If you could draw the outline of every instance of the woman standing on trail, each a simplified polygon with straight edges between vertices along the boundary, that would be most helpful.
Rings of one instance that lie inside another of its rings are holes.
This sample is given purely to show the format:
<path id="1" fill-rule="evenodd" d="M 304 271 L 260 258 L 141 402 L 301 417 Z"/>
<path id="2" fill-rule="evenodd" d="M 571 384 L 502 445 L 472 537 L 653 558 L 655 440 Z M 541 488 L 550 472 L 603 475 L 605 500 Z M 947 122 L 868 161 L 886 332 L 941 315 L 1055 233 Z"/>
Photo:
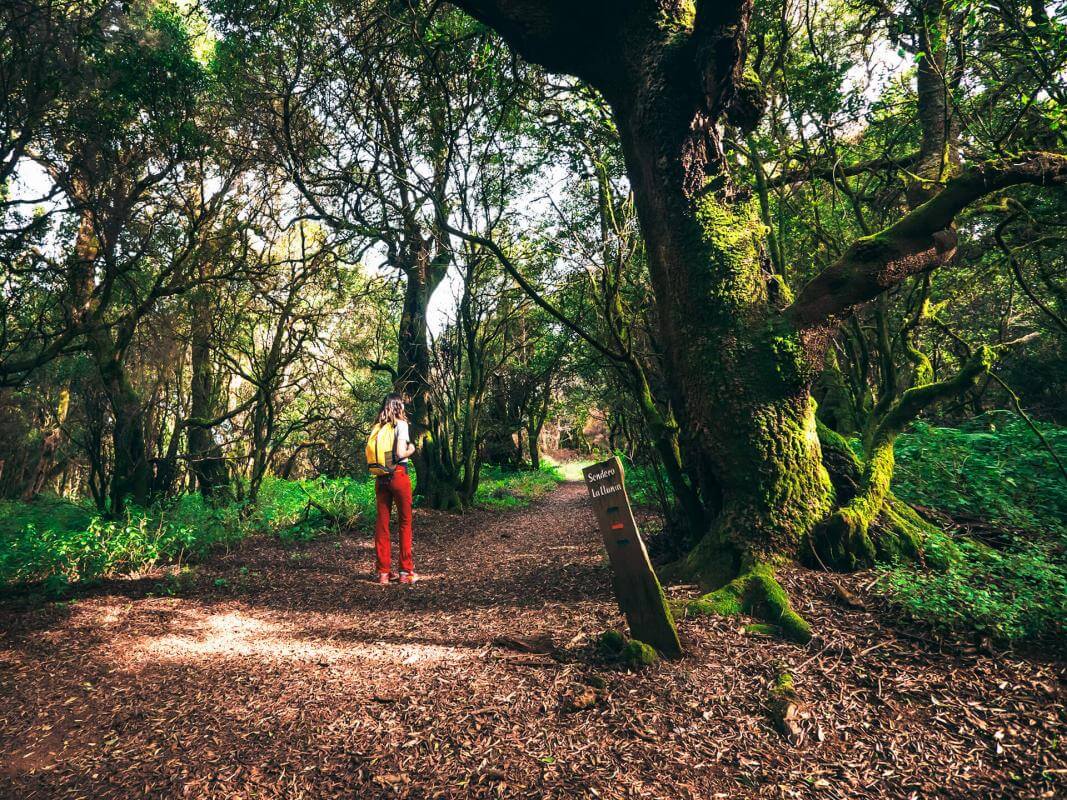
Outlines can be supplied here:
<path id="1" fill-rule="evenodd" d="M 384 399 L 367 444 L 367 459 L 372 473 L 377 475 L 375 487 L 377 512 L 375 531 L 375 542 L 377 561 L 377 582 L 384 585 L 396 579 L 405 584 L 413 583 L 418 579 L 413 566 L 412 523 L 412 488 L 408 470 L 409 459 L 416 449 L 411 440 L 402 395 L 390 392 Z M 391 571 L 390 515 L 395 502 L 399 526 L 400 566 L 399 576 Z"/>

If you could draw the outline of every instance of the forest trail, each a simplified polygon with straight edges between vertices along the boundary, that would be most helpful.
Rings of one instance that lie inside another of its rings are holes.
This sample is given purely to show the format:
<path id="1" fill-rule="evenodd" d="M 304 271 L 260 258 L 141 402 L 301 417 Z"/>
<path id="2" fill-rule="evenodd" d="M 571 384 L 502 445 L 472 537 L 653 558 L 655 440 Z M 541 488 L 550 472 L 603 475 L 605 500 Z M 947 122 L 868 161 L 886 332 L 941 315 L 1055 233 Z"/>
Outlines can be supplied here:
<path id="1" fill-rule="evenodd" d="M 595 634 L 621 623 L 583 485 L 569 482 L 524 510 L 453 515 L 416 510 L 416 566 L 427 578 L 413 587 L 373 585 L 370 535 L 362 531 L 293 547 L 259 538 L 197 567 L 195 580 L 172 596 L 159 596 L 159 577 L 115 582 L 71 604 L 0 611 L 0 798 L 124 798 L 655 797 L 918 797 L 1051 796 L 1045 771 L 1064 767 L 1049 743 L 1066 729 L 1060 669 L 1055 665 L 946 648 L 882 627 L 873 613 L 841 608 L 814 575 L 796 570 L 784 578 L 823 638 L 807 649 L 744 634 L 736 619 L 685 620 L 680 626 L 690 657 L 635 674 L 598 658 Z M 763 706 L 774 661 L 788 663 L 804 699 L 801 740 L 788 744 L 772 727 Z M 547 636 L 560 648 L 554 655 L 518 651 L 498 638 Z M 871 576 L 846 578 L 860 594 Z"/>

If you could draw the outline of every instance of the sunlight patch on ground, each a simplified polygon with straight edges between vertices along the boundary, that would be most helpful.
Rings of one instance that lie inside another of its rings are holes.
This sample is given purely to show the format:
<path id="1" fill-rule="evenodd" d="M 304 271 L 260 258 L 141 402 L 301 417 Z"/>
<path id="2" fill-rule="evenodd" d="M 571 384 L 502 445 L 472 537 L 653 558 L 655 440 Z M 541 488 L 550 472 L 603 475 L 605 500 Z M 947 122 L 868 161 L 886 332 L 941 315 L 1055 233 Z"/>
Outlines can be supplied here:
<path id="1" fill-rule="evenodd" d="M 471 649 L 419 643 L 366 642 L 343 644 L 300 638 L 298 630 L 292 631 L 282 626 L 237 612 L 211 614 L 191 626 L 192 630 L 183 634 L 168 634 L 143 640 L 121 650 L 123 656 L 135 662 L 154 661 L 191 661 L 220 658 L 253 657 L 268 661 L 313 661 L 320 665 L 357 660 L 411 665 L 424 662 L 455 661 L 473 658 L 474 653 Z"/>

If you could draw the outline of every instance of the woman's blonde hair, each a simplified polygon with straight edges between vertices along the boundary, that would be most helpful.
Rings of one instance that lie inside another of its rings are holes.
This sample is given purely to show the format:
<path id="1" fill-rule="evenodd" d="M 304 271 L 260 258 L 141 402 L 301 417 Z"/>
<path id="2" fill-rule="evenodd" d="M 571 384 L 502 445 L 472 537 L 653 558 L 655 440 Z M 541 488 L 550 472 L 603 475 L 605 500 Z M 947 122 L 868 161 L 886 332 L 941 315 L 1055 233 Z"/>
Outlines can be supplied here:
<path id="1" fill-rule="evenodd" d="M 403 396 L 397 393 L 390 393 L 385 396 L 378 415 L 377 421 L 379 425 L 395 425 L 398 420 L 407 421 L 404 405 L 404 400 Z"/>

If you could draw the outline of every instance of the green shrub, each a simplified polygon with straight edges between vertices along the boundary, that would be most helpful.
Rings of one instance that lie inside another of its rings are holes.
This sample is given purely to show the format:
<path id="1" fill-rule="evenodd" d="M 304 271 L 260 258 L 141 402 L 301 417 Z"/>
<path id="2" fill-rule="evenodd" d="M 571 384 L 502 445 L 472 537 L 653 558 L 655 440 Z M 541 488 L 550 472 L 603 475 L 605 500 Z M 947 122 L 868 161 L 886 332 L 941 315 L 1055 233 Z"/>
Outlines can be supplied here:
<path id="1" fill-rule="evenodd" d="M 661 503 L 660 492 L 656 478 L 656 467 L 648 465 L 625 463 L 625 483 L 628 496 L 633 506 L 659 507 Z"/>
<path id="2" fill-rule="evenodd" d="M 0 586 L 39 584 L 50 594 L 60 593 L 68 584 L 146 571 L 157 564 L 196 559 L 219 547 L 226 547 L 254 533 L 274 534 L 285 540 L 309 539 L 324 531 L 354 525 L 375 513 L 373 479 L 321 478 L 309 481 L 290 481 L 272 478 L 265 480 L 258 501 L 253 507 L 237 502 L 215 507 L 199 494 L 187 494 L 148 509 L 132 508 L 119 520 L 105 518 L 82 504 L 45 497 L 31 503 L 4 502 L 0 511 L 6 512 L 0 528 Z"/>
<path id="3" fill-rule="evenodd" d="M 265 478 L 252 517 L 252 524 L 256 530 L 266 533 L 274 532 L 286 541 L 305 541 L 317 537 L 324 531 L 335 531 L 354 527 L 364 520 L 373 519 L 375 512 L 374 478 L 355 479 L 346 477 L 334 478 L 319 477 L 311 480 L 293 481 L 276 478 Z"/>
<path id="4" fill-rule="evenodd" d="M 325 478 L 297 481 L 269 477 L 264 480 L 256 503 L 234 502 L 216 507 L 194 492 L 147 509 L 131 508 L 124 517 L 115 521 L 102 516 L 85 504 L 45 496 L 31 503 L 8 501 L 0 503 L 0 586 L 40 585 L 48 594 L 59 594 L 69 584 L 146 571 L 156 565 L 200 558 L 215 549 L 229 546 L 252 534 L 274 535 L 285 541 L 305 541 L 328 533 L 368 524 L 375 516 L 374 478 Z M 496 509 L 523 506 L 555 487 L 562 479 L 551 466 L 538 471 L 508 472 L 487 466 L 475 503 Z"/>
<path id="5" fill-rule="evenodd" d="M 940 509 L 949 513 L 973 515 L 995 525 L 1035 532 L 1050 533 L 1063 538 L 1067 514 L 1067 482 L 1053 459 L 1024 421 L 1006 411 L 983 414 L 963 428 L 938 427 L 918 422 L 898 438 L 895 449 L 897 462 L 892 488 L 903 500 Z M 1043 434 L 1063 462 L 1067 463 L 1067 429 L 1048 424 L 1039 424 Z"/>
<path id="6" fill-rule="evenodd" d="M 1067 631 L 1067 527 L 1067 483 L 1054 460 L 1024 421 L 1006 412 L 990 412 L 958 429 L 917 423 L 897 440 L 893 491 L 909 502 L 936 508 L 955 516 L 967 515 L 999 528 L 995 548 L 968 538 L 937 534 L 929 536 L 924 545 L 927 563 L 946 565 L 941 569 L 929 569 L 907 561 L 885 569 L 878 585 L 893 605 L 911 617 L 944 629 L 979 632 L 1008 642 L 1060 637 Z M 1067 460 L 1067 429 L 1041 423 L 1042 434 L 1063 460 Z"/>
<path id="7" fill-rule="evenodd" d="M 896 607 L 911 617 L 943 629 L 982 632 L 1002 641 L 1019 641 L 1061 637 L 1067 634 L 1067 578 L 1062 554 L 1049 545 L 1016 539 L 1008 547 L 998 550 L 966 538 L 954 540 L 943 533 L 929 536 L 926 546 L 950 553 L 947 569 L 941 571 L 926 569 L 914 563 L 900 564 L 884 570 L 879 583 L 880 589 Z"/>
<path id="8" fill-rule="evenodd" d="M 187 495 L 170 504 L 149 510 L 131 508 L 123 519 L 113 520 L 94 514 L 83 517 L 54 503 L 47 504 L 53 515 L 43 516 L 40 508 L 24 511 L 40 518 L 16 531 L 5 525 L 0 553 L 0 584 L 43 584 L 49 590 L 58 591 L 68 584 L 87 581 L 118 574 L 131 574 L 149 569 L 160 561 L 178 561 L 201 556 L 213 548 L 239 539 L 243 535 L 238 514 L 232 509 L 213 509 L 197 495 Z M 22 504 L 32 508 L 35 504 Z"/>

